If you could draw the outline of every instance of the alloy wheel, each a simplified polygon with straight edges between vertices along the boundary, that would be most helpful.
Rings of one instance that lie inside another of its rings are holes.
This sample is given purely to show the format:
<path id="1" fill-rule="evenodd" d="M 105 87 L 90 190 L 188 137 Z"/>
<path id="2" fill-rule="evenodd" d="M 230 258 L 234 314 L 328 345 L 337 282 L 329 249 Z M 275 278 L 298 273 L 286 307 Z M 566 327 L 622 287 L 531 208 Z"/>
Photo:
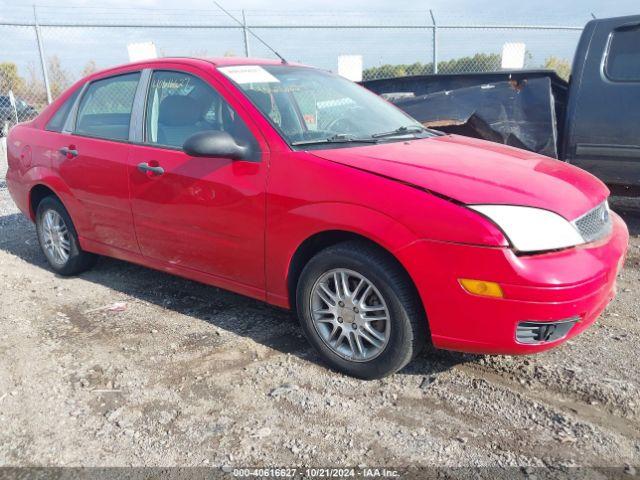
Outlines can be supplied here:
<path id="1" fill-rule="evenodd" d="M 364 362 L 372 360 L 382 353 L 389 340 L 390 330 L 390 313 L 382 294 L 370 280 L 355 271 L 339 268 L 324 273 L 315 283 L 311 291 L 310 311 L 314 327 L 322 340 L 330 349 L 341 357 L 351 361 Z"/>
<path id="2" fill-rule="evenodd" d="M 71 253 L 71 240 L 68 228 L 61 215 L 53 209 L 49 209 L 44 214 L 42 218 L 42 235 L 43 249 L 48 258 L 54 263 L 61 266 L 67 263 Z"/>

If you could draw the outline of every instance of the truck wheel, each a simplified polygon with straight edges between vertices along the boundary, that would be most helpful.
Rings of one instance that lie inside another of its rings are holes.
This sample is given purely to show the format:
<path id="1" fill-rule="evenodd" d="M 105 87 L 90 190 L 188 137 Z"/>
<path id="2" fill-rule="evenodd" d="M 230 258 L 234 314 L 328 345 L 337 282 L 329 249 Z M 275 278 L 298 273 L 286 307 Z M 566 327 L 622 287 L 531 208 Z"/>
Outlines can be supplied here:
<path id="1" fill-rule="evenodd" d="M 76 275 L 91 268 L 95 263 L 97 256 L 91 253 L 82 251 L 79 245 L 76 230 L 68 213 L 60 201 L 52 195 L 43 199 L 38 205 L 36 213 L 36 228 L 40 246 L 49 264 L 56 273 L 66 276 Z"/>
<path id="2" fill-rule="evenodd" d="M 348 241 L 328 248 L 318 253 L 310 260 L 301 273 L 296 292 L 297 313 L 306 337 L 331 367 L 349 375 L 365 379 L 380 378 L 400 370 L 422 350 L 427 336 L 427 326 L 425 314 L 414 286 L 406 273 L 388 253 L 362 242 Z"/>

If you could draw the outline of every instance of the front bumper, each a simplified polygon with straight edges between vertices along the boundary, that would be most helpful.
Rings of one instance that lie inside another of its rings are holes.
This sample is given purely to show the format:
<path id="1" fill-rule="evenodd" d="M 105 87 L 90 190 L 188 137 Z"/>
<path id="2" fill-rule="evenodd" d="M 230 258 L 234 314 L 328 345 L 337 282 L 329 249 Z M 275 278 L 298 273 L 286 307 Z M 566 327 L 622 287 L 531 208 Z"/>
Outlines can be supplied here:
<path id="1" fill-rule="evenodd" d="M 620 217 L 613 213 L 613 229 L 609 236 L 600 241 L 560 251 L 534 255 L 516 255 L 511 249 L 474 246 L 424 240 L 416 242 L 395 253 L 412 276 L 424 304 L 434 345 L 439 348 L 484 354 L 527 354 L 549 349 L 582 332 L 594 322 L 615 295 L 616 277 L 623 264 L 629 238 L 626 226 Z M 516 340 L 516 330 L 520 322 L 557 322 L 573 318 L 580 317 L 563 337 L 537 343 L 524 343 Z M 505 298 L 482 297 L 468 293 L 458 283 L 458 278 L 470 278 L 500 283 Z"/>

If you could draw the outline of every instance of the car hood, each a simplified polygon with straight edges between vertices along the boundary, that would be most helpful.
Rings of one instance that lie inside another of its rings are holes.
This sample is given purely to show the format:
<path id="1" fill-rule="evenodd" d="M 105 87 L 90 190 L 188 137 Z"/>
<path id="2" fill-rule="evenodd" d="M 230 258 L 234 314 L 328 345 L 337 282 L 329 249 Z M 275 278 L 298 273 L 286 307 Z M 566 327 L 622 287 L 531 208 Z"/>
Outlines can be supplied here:
<path id="1" fill-rule="evenodd" d="M 572 165 L 527 151 L 495 143 L 454 135 L 448 135 L 424 139 L 350 148 L 327 149 L 308 152 L 320 158 L 423 188 L 433 193 L 466 204 L 501 204 L 530 206 L 554 211 L 569 220 L 577 218 L 604 200 L 609 194 L 607 187 L 592 175 Z"/>

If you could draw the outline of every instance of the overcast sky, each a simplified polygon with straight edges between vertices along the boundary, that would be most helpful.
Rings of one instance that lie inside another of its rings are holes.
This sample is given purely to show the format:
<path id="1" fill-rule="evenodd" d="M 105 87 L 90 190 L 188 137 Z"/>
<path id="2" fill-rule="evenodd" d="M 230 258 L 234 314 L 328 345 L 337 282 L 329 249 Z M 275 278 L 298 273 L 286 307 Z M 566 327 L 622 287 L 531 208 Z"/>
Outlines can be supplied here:
<path id="1" fill-rule="evenodd" d="M 640 13 L 640 2 L 636 0 L 564 0 L 495 0 L 487 1 L 465 0 L 376 0 L 297 0 L 293 2 L 285 0 L 220 0 L 225 8 L 236 10 L 243 9 L 265 12 L 270 11 L 280 14 L 305 12 L 310 13 L 351 10 L 368 14 L 397 12 L 418 14 L 432 8 L 439 17 L 450 19 L 493 19 L 505 22 L 526 22 L 535 23 L 560 22 L 568 24 L 582 24 L 592 12 L 598 17 L 623 15 Z M 127 0 L 40 0 L 33 2 L 26 0 L 0 0 L 0 18 L 24 14 L 28 14 L 32 3 L 42 6 L 47 15 L 53 14 L 51 7 L 83 7 L 76 11 L 74 18 L 80 20 L 84 18 L 96 19 L 92 16 L 98 7 L 101 12 L 107 9 L 119 9 L 112 12 L 114 16 L 121 16 L 126 13 L 137 15 L 145 14 L 145 9 L 158 10 L 166 9 L 217 10 L 211 1 L 203 0 Z"/>
<path id="2" fill-rule="evenodd" d="M 432 58 L 431 31 L 426 29 L 345 28 L 349 26 L 394 25 L 421 26 L 430 24 L 429 9 L 433 10 L 439 24 L 557 25 L 582 27 L 593 15 L 600 17 L 640 14 L 640 0 L 492 0 L 488 1 L 462 0 L 295 0 L 218 0 L 236 15 L 244 8 L 250 25 L 344 25 L 342 29 L 311 28 L 299 29 L 255 29 L 271 44 L 289 59 L 335 70 L 339 54 L 363 54 L 365 67 L 391 63 L 431 62 Z M 75 79 L 90 60 L 102 67 L 127 62 L 127 43 L 153 41 L 162 55 L 215 56 L 245 54 L 241 32 L 233 29 L 101 28 L 48 27 L 41 30 L 47 59 L 55 55 Z M 231 21 L 208 0 L 37 0 L 39 21 L 46 23 L 164 24 L 172 22 L 204 25 L 232 25 Z M 480 53 L 500 53 L 504 42 L 524 42 L 531 54 L 530 67 L 539 67 L 551 55 L 571 61 L 581 31 L 473 30 L 439 30 L 439 60 L 445 60 Z M 0 0 L 0 37 L 2 41 L 0 60 L 17 63 L 22 74 L 40 67 L 32 28 L 2 26 L 2 22 L 29 22 L 34 19 L 30 0 Z M 271 57 L 273 55 L 251 39 L 251 56 Z"/>

